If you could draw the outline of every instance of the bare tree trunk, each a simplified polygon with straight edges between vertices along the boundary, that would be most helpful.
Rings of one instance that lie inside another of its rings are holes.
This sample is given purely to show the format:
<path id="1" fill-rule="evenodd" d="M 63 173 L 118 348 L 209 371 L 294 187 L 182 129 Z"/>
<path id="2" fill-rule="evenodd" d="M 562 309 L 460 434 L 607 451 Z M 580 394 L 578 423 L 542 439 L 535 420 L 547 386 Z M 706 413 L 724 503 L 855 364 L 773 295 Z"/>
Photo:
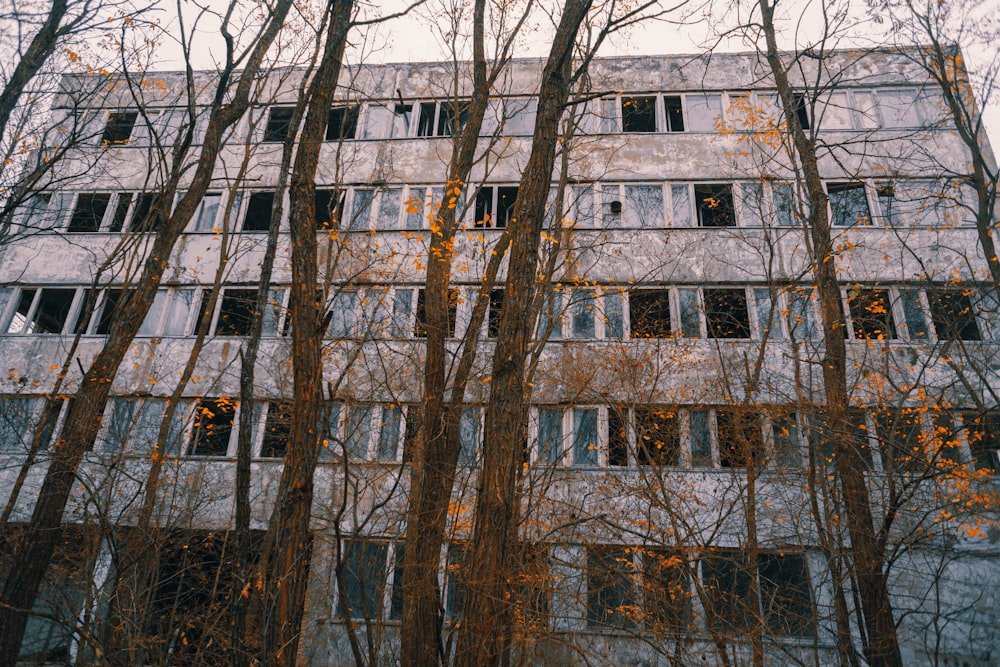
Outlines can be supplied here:
<path id="1" fill-rule="evenodd" d="M 82 379 L 76 399 L 70 408 L 63 433 L 53 448 L 52 459 L 41 488 L 31 520 L 15 548 L 11 573 L 6 579 L 0 599 L 0 664 L 14 664 L 27 622 L 27 614 L 37 594 L 52 556 L 56 537 L 84 453 L 92 448 L 100 428 L 100 420 L 114 377 L 150 307 L 176 241 L 195 212 L 209 185 L 224 131 L 241 118 L 250 104 L 249 93 L 266 52 L 279 32 L 292 0 L 279 0 L 266 23 L 234 90 L 228 86 L 236 66 L 231 61 L 221 74 L 203 147 L 190 187 L 159 230 L 134 291 L 130 292 L 112 318 L 107 341 Z M 175 193 L 182 172 L 178 167 L 167 184 L 166 193 Z M 230 94 L 232 101 L 224 102 Z"/>
<path id="2" fill-rule="evenodd" d="M 569 96 L 572 80 L 572 60 L 577 34 L 591 6 L 591 0 L 569 0 L 565 5 L 542 76 L 531 153 L 521 179 L 511 227 L 511 243 L 508 273 L 493 364 L 493 376 L 485 424 L 483 464 L 478 485 L 473 537 L 469 562 L 468 593 L 455 664 L 466 667 L 498 664 L 507 647 L 506 629 L 510 624 L 510 604 L 506 592 L 519 512 L 518 491 L 529 394 L 525 382 L 526 362 L 533 326 L 532 311 L 539 246 L 559 135 L 559 125 Z"/>
<path id="3" fill-rule="evenodd" d="M 890 667 L 903 667 L 885 572 L 885 550 L 881 539 L 876 535 L 868 489 L 866 485 L 862 454 L 853 443 L 848 428 L 847 354 L 844 336 L 846 325 L 837 277 L 826 194 L 822 186 L 815 147 L 799 123 L 790 83 L 777 46 L 772 6 L 768 0 L 759 0 L 766 43 L 766 58 L 774 79 L 797 154 L 802 166 L 809 202 L 808 230 L 813 244 L 813 268 L 821 310 L 825 350 L 822 365 L 828 417 L 832 425 L 836 472 L 841 484 L 851 542 L 850 548 L 861 601 L 861 613 L 868 638 L 866 653 L 869 664 Z"/>
<path id="4" fill-rule="evenodd" d="M 320 448 L 319 423 L 322 395 L 322 304 L 317 300 L 318 276 L 317 236 L 315 221 L 314 182 L 326 125 L 339 76 L 353 9 L 353 0 L 332 0 L 326 9 L 330 14 L 323 56 L 308 90 L 306 113 L 291 178 L 290 230 L 292 279 L 290 301 L 292 332 L 293 397 L 290 430 L 282 477 L 267 539 L 272 549 L 264 581 L 264 664 L 294 665 L 303 611 L 311 548 L 310 522 L 314 488 L 314 476 Z"/>

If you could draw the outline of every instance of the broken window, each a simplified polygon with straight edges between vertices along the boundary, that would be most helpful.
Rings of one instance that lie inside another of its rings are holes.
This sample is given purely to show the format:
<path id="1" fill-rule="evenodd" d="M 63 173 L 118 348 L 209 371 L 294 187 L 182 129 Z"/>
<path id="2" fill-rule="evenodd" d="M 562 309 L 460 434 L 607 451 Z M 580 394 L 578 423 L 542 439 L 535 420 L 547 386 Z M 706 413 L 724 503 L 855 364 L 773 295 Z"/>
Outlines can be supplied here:
<path id="1" fill-rule="evenodd" d="M 880 411 L 874 414 L 875 431 L 880 445 L 884 465 L 887 472 L 908 473 L 918 474 L 927 471 L 928 463 L 924 442 L 922 412 L 916 409 L 890 409 Z"/>
<path id="2" fill-rule="evenodd" d="M 511 220 L 518 193 L 518 186 L 482 186 L 477 193 L 475 203 L 475 227 L 505 228 Z"/>
<path id="3" fill-rule="evenodd" d="M 78 196 L 77 203 L 67 229 L 70 232 L 98 232 L 110 202 L 111 193 L 83 193 Z"/>
<path id="4" fill-rule="evenodd" d="M 860 409 L 850 408 L 845 422 L 839 426 L 848 441 L 849 446 L 853 447 L 861 459 L 866 470 L 873 470 L 873 464 L 866 416 L 864 411 Z M 826 413 L 819 411 L 812 414 L 809 432 L 811 444 L 818 456 L 818 464 L 832 464 L 836 455 L 835 446 L 835 429 L 838 425 L 832 422 Z"/>
<path id="5" fill-rule="evenodd" d="M 630 327 L 632 338 L 668 338 L 672 336 L 672 327 L 670 313 L 669 289 L 649 289 L 647 290 L 634 290 L 629 293 Z"/>
<path id="6" fill-rule="evenodd" d="M 77 292 L 76 288 L 22 288 L 17 306 L 7 329 L 7 333 L 40 334 L 57 334 L 72 331 L 76 322 L 76 316 L 71 317 Z"/>
<path id="7" fill-rule="evenodd" d="M 319 189 L 314 192 L 315 218 L 317 229 L 328 229 L 338 227 L 343 217 L 344 207 L 346 200 L 346 192 Z"/>
<path id="8" fill-rule="evenodd" d="M 459 458 L 459 464 L 464 466 L 475 465 L 480 439 L 480 431 L 481 409 L 477 407 L 463 408 L 460 424 L 460 432 L 461 446 Z M 412 428 L 419 428 L 419 424 L 414 423 Z"/>
<path id="9" fill-rule="evenodd" d="M 867 198 L 865 183 L 828 183 L 827 188 L 833 225 L 847 227 L 860 225 L 865 226 L 871 223 L 872 218 Z"/>
<path id="10" fill-rule="evenodd" d="M 138 117 L 138 112 L 134 111 L 118 111 L 110 113 L 101 140 L 103 144 L 128 144 Z"/>
<path id="11" fill-rule="evenodd" d="M 0 452 L 11 452 L 19 454 L 26 453 L 25 443 L 31 434 L 34 423 L 34 416 L 39 400 L 23 396 L 11 395 L 2 395 L 0 399 Z"/>
<path id="12" fill-rule="evenodd" d="M 798 468 L 801 464 L 801 444 L 799 436 L 799 430 L 795 413 L 780 413 L 772 416 L 772 434 L 775 452 L 775 461 L 781 468 Z"/>
<path id="13" fill-rule="evenodd" d="M 883 183 L 876 186 L 876 193 L 880 211 L 883 222 L 891 226 L 898 226 L 901 222 L 901 208 L 898 204 L 894 185 L 891 183 Z"/>
<path id="14" fill-rule="evenodd" d="M 646 628 L 660 635 L 684 633 L 689 629 L 692 617 L 692 610 L 688 566 L 684 558 L 684 552 L 680 550 L 655 548 L 642 550 L 642 575 L 644 620 Z"/>
<path id="15" fill-rule="evenodd" d="M 698 226 L 703 227 L 731 227 L 736 225 L 732 188 L 730 184 L 695 184 L 694 193 L 697 212 Z"/>
<path id="16" fill-rule="evenodd" d="M 96 319 L 96 326 L 94 326 L 94 333 L 98 335 L 106 335 L 109 333 L 112 316 L 122 300 L 124 293 L 122 289 L 110 289 L 105 292 L 104 299 L 101 306 L 99 315 Z"/>
<path id="17" fill-rule="evenodd" d="M 467 548 L 465 543 L 453 542 L 448 545 L 445 599 L 445 620 L 452 622 L 461 620 L 464 609 L 464 605 L 467 593 L 466 577 Z"/>
<path id="18" fill-rule="evenodd" d="M 164 213 L 160 195 L 153 193 L 141 193 L 137 195 L 131 222 L 131 230 L 138 232 L 154 232 L 158 230 L 163 220 Z"/>
<path id="19" fill-rule="evenodd" d="M 622 124 L 623 132 L 634 132 L 651 133 L 657 131 L 656 122 L 656 96 L 632 96 L 621 98 Z"/>
<path id="20" fill-rule="evenodd" d="M 676 466 L 680 464 L 680 435 L 678 414 L 676 408 L 660 407 L 649 407 L 634 409 L 634 425 L 636 437 L 637 461 L 639 465 Z"/>
<path id="21" fill-rule="evenodd" d="M 363 460 L 368 458 L 369 444 L 371 439 L 373 406 L 366 404 L 356 404 L 348 406 L 345 424 L 344 447 L 348 457 L 357 460 Z"/>
<path id="22" fill-rule="evenodd" d="M 194 421 L 188 453 L 192 456 L 226 456 L 229 451 L 229 445 L 236 413 L 237 401 L 224 397 L 216 399 L 202 399 L 195 405 Z"/>
<path id="23" fill-rule="evenodd" d="M 683 132 L 685 128 L 682 106 L 682 98 L 679 96 L 668 96 L 663 97 L 665 112 L 665 127 L 667 132 Z"/>
<path id="24" fill-rule="evenodd" d="M 702 586 L 706 593 L 705 609 L 709 623 L 716 632 L 727 634 L 743 634 L 753 627 L 759 616 L 759 612 L 751 608 L 749 598 L 751 583 L 751 576 L 744 552 L 730 549 L 717 549 L 704 554 L 701 559 Z"/>
<path id="25" fill-rule="evenodd" d="M 224 291 L 215 330 L 216 335 L 223 336 L 244 336 L 249 335 L 253 320 L 256 314 L 254 310 L 257 296 L 257 289 L 237 289 L 229 288 Z"/>
<path id="26" fill-rule="evenodd" d="M 631 550 L 623 546 L 588 546 L 586 567 L 587 587 L 587 626 L 592 629 L 612 627 L 617 628 L 634 628 L 634 613 L 638 608 L 633 582 L 635 571 Z"/>
<path id="27" fill-rule="evenodd" d="M 609 435 L 608 446 L 608 466 L 627 466 L 629 461 L 628 409 L 623 406 L 610 406 L 608 412 Z"/>
<path id="28" fill-rule="evenodd" d="M 328 116 L 328 121 L 325 136 L 326 141 L 335 141 L 355 138 L 360 108 L 357 104 L 349 106 L 336 106 L 331 109 Z"/>
<path id="29" fill-rule="evenodd" d="M 285 141 L 292 129 L 291 124 L 294 108 L 290 107 L 270 107 L 263 140 L 265 142 L 276 142 L 280 143 Z"/>
<path id="30" fill-rule="evenodd" d="M 877 340 L 893 339 L 897 337 L 888 290 L 884 289 L 853 289 L 848 291 L 848 304 L 853 324 L 855 338 Z"/>
<path id="31" fill-rule="evenodd" d="M 260 456 L 267 458 L 283 458 L 286 452 L 289 440 L 292 414 L 292 406 L 290 402 L 272 402 L 267 405 L 267 413 L 265 421 Z"/>
<path id="32" fill-rule="evenodd" d="M 963 414 L 963 423 L 965 427 L 966 437 L 976 470 L 1000 471 L 1000 414 L 994 413 L 985 414 Z"/>
<path id="33" fill-rule="evenodd" d="M 419 289 L 417 293 L 417 300 L 414 333 L 414 337 L 427 337 L 427 332 L 425 302 L 425 289 Z M 455 335 L 459 297 L 459 293 L 458 289 L 452 288 L 448 290 L 447 337 L 454 337 Z"/>
<path id="34" fill-rule="evenodd" d="M 717 408 L 716 414 L 719 451 L 719 466 L 724 467 L 746 467 L 748 461 L 753 461 L 755 469 L 763 465 L 765 451 L 760 416 L 757 412 L 747 408 Z"/>
<path id="35" fill-rule="evenodd" d="M 939 289 L 937 290 L 928 290 L 927 294 L 931 315 L 938 340 L 953 340 L 978 341 L 982 339 L 973 308 L 969 290 L 957 289 Z"/>
<path id="36" fill-rule="evenodd" d="M 491 290 L 489 297 L 489 302 L 487 324 L 487 338 L 493 339 L 497 337 L 500 326 L 500 318 L 504 300 L 505 290 L 501 288 Z"/>
<path id="37" fill-rule="evenodd" d="M 769 632 L 774 635 L 801 637 L 811 637 L 815 635 L 815 624 L 808 564 L 804 555 L 797 553 L 773 553 L 765 552 L 758 554 L 759 590 L 762 617 Z"/>
<path id="38" fill-rule="evenodd" d="M 793 103 L 793 108 L 799 122 L 800 126 L 804 130 L 810 130 L 810 121 L 806 96 L 801 93 L 793 93 L 792 97 Z"/>
<path id="39" fill-rule="evenodd" d="M 252 192 L 247 201 L 247 211 L 243 218 L 243 231 L 248 232 L 265 232 L 271 229 L 271 211 L 274 207 L 274 192 Z"/>
<path id="40" fill-rule="evenodd" d="M 750 329 L 748 308 L 745 290 L 740 288 L 719 288 L 703 290 L 705 319 L 709 338 L 750 338 Z"/>

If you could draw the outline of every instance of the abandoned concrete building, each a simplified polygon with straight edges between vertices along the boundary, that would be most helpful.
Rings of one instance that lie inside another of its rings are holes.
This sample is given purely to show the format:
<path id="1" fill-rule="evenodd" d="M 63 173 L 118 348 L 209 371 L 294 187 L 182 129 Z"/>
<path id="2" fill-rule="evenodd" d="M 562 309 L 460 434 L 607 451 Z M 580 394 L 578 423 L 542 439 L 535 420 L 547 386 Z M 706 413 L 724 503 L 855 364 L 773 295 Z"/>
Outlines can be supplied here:
<path id="1" fill-rule="evenodd" d="M 532 576 L 522 580 L 515 653 L 521 664 L 750 664 L 750 635 L 760 634 L 769 664 L 835 664 L 837 590 L 857 615 L 844 543 L 823 418 L 820 320 L 812 283 L 801 185 L 788 157 L 773 84 L 755 53 L 596 59 L 574 112 L 575 130 L 554 177 L 544 252 L 551 261 L 546 275 L 524 467 L 523 533 L 533 544 Z M 1000 535 L 984 515 L 963 515 L 964 496 L 992 490 L 1000 445 L 997 363 L 1000 316 L 974 223 L 975 193 L 965 185 L 966 153 L 929 78 L 901 52 L 836 53 L 798 63 L 799 121 L 816 137 L 836 237 L 849 355 L 852 429 L 867 458 L 876 523 L 884 527 L 894 611 L 906 665 L 1000 665 Z M 168 397 L 193 362 L 166 440 L 155 513 L 162 549 L 145 644 L 182 664 L 214 664 L 206 645 L 225 632 L 225 574 L 216 577 L 232 521 L 241 345 L 250 328 L 272 210 L 288 196 L 275 188 L 301 71 L 272 72 L 252 113 L 238 124 L 217 164 L 216 179 L 174 252 L 154 302 L 116 378 L 98 444 L 85 460 L 66 520 L 67 548 L 35 608 L 21 655 L 26 664 L 86 662 L 102 623 L 114 614 L 115 541 L 133 526 Z M 314 541 L 301 664 L 353 664 L 348 625 L 390 665 L 398 650 L 407 458 L 420 403 L 424 265 L 421 260 L 446 181 L 454 124 L 462 122 L 466 65 L 410 63 L 345 68 L 316 179 L 323 294 L 327 304 L 325 380 L 329 392 L 314 506 Z M 28 520 L 59 420 L 37 423 L 45 396 L 69 400 L 157 224 L 147 213 L 158 193 L 157 145 L 167 146 L 183 120 L 183 78 L 162 73 L 137 102 L 124 85 L 97 101 L 75 100 L 73 76 L 57 104 L 91 125 L 91 138 L 59 168 L 64 178 L 23 207 L 0 254 L 0 408 L 0 499 L 7 502 L 37 432 L 40 450 L 12 505 L 11 523 Z M 541 60 L 512 61 L 487 112 L 478 164 L 462 197 L 450 334 L 460 344 L 495 239 L 510 220 L 531 141 Z M 291 385 L 286 308 L 290 275 L 287 232 L 281 231 L 257 368 L 252 499 L 254 531 L 266 530 L 287 441 Z M 469 534 L 492 346 L 504 291 L 498 282 L 481 332 L 482 350 L 462 418 L 463 447 L 441 572 L 444 646 L 461 617 L 463 545 Z M 198 328 L 208 333 L 192 360 Z"/>

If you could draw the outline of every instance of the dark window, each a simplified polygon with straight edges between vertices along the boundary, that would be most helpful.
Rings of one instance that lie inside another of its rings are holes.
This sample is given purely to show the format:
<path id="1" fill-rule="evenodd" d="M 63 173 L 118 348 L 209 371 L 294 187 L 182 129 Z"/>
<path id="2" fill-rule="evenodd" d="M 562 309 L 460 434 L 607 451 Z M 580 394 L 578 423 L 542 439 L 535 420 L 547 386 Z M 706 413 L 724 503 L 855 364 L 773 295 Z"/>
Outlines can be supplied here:
<path id="1" fill-rule="evenodd" d="M 632 556 L 624 547 L 596 546 L 587 548 L 587 623 L 589 628 L 611 627 L 628 628 L 634 627 L 633 613 L 636 608 L 636 599 L 632 579 L 634 572 Z"/>
<path id="2" fill-rule="evenodd" d="M 254 315 L 254 310 L 257 294 L 257 289 L 228 289 L 224 291 L 218 319 L 215 331 L 218 336 L 244 336 L 249 334 Z"/>
<path id="3" fill-rule="evenodd" d="M 747 300 L 745 290 L 737 288 L 707 289 L 703 290 L 704 300 L 704 309 L 708 338 L 750 338 L 750 330 Z"/>
<path id="4" fill-rule="evenodd" d="M 261 449 L 261 457 L 280 458 L 286 454 L 289 437 L 291 422 L 291 404 L 287 402 L 268 404 L 267 414 Z"/>
<path id="5" fill-rule="evenodd" d="M 242 229 L 246 232 L 269 231 L 274 204 L 275 196 L 275 192 L 255 192 L 250 194 L 244 219 Z"/>
<path id="6" fill-rule="evenodd" d="M 758 468 L 763 464 L 765 451 L 759 414 L 749 409 L 739 408 L 718 408 L 716 412 L 719 449 L 719 462 L 721 467 L 745 467 L 751 459 Z"/>
<path id="7" fill-rule="evenodd" d="M 871 214 L 867 199 L 865 185 L 861 183 L 829 183 L 827 188 L 832 216 L 833 225 L 846 227 L 860 225 L 869 225 L 871 221 Z"/>
<path id="8" fill-rule="evenodd" d="M 132 219 L 131 227 L 134 231 L 141 232 L 155 232 L 159 227 L 162 221 L 162 214 L 160 201 L 160 197 L 154 193 L 142 193 L 137 196 Z"/>
<path id="9" fill-rule="evenodd" d="M 447 562 L 445 606 L 445 616 L 448 621 L 460 621 L 464 610 L 464 605 L 467 593 L 466 550 L 464 543 L 453 543 L 448 546 Z"/>
<path id="10" fill-rule="evenodd" d="M 437 127 L 437 136 L 452 136 L 454 130 L 460 130 L 468 123 L 469 109 L 469 103 L 441 103 Z"/>
<path id="11" fill-rule="evenodd" d="M 388 544 L 358 540 L 346 540 L 344 544 L 343 563 L 343 586 L 345 595 L 340 600 L 340 612 L 354 619 L 379 619 L 382 615 L 383 593 L 387 575 L 387 562 Z"/>
<path id="12" fill-rule="evenodd" d="M 414 337 L 427 337 L 426 319 L 425 290 L 419 288 L 417 296 Z M 457 317 L 457 312 L 459 297 L 459 291 L 453 288 L 449 290 L 448 297 L 448 311 L 447 315 L 448 319 L 448 328 L 447 337 L 454 337 Z"/>
<path id="13" fill-rule="evenodd" d="M 656 96 L 651 96 L 621 97 L 622 119 L 623 132 L 642 132 L 647 133 L 656 132 Z"/>
<path id="14" fill-rule="evenodd" d="M 333 141 L 349 139 L 355 139 L 360 107 L 356 105 L 352 106 L 340 106 L 334 107 L 329 111 L 328 121 L 325 138 L 328 141 Z"/>
<path id="15" fill-rule="evenodd" d="M 938 338 L 944 340 L 956 340 L 977 341 L 982 339 L 972 306 L 970 293 L 966 290 L 929 290 L 927 294 L 932 318 Z"/>
<path id="16" fill-rule="evenodd" d="M 864 410 L 851 408 L 848 413 L 846 422 L 841 426 L 850 443 L 858 453 L 866 470 L 872 470 L 872 459 L 866 418 Z M 811 418 L 810 439 L 817 454 L 818 464 L 831 464 L 835 456 L 834 429 L 836 425 L 830 422 L 828 415 L 822 412 L 813 414 Z"/>
<path id="17" fill-rule="evenodd" d="M 66 329 L 71 329 L 76 320 L 69 317 L 77 290 L 69 288 L 56 288 L 34 289 L 22 289 L 17 309 L 8 328 L 8 333 L 43 334 L 60 334 Z"/>
<path id="18" fill-rule="evenodd" d="M 629 292 L 631 338 L 668 338 L 672 336 L 672 331 L 669 300 L 669 289 L 652 289 L 648 290 L 636 290 Z"/>
<path id="19" fill-rule="evenodd" d="M 643 554 L 643 584 L 645 619 L 647 628 L 659 634 L 673 634 L 685 632 L 689 627 L 692 616 L 688 569 L 683 557 L 683 552 L 664 549 L 648 549 Z"/>
<path id="20" fill-rule="evenodd" d="M 928 463 L 922 435 L 923 429 L 920 411 L 912 409 L 888 410 L 875 413 L 874 418 L 876 433 L 879 442 L 886 471 L 891 472 L 920 473 L 927 470 Z"/>
<path id="21" fill-rule="evenodd" d="M 635 408 L 635 427 L 638 465 L 677 466 L 680 462 L 680 436 L 678 418 L 676 409 L 664 407 Z"/>
<path id="22" fill-rule="evenodd" d="M 665 96 L 664 101 L 667 131 L 672 132 L 683 132 L 685 128 L 682 107 L 682 98 L 679 96 Z"/>
<path id="23" fill-rule="evenodd" d="M 422 102 L 419 108 L 420 113 L 418 119 L 417 136 L 422 137 L 427 137 L 434 136 L 434 126 L 435 114 L 437 107 L 437 103 L 433 102 Z"/>
<path id="24" fill-rule="evenodd" d="M 105 335 L 109 333 L 110 329 L 111 320 L 117 307 L 119 306 L 123 295 L 123 291 L 119 289 L 112 289 L 107 291 L 104 300 L 94 333 L 101 335 Z"/>
<path id="25" fill-rule="evenodd" d="M 102 143 L 109 144 L 127 144 L 129 140 L 139 114 L 134 111 L 111 112 L 102 137 Z"/>
<path id="26" fill-rule="evenodd" d="M 762 616 L 769 632 L 775 635 L 803 637 L 812 637 L 815 633 L 815 627 L 811 589 L 806 558 L 801 554 L 759 553 L 758 558 L 758 569 L 760 577 L 759 590 Z"/>
<path id="27" fill-rule="evenodd" d="M 510 588 L 511 601 L 514 611 L 515 631 L 521 635 L 525 633 L 535 633 L 547 629 L 548 625 L 551 590 L 551 577 L 548 570 L 549 562 L 547 549 L 540 545 L 527 543 L 518 552 L 519 557 Z"/>
<path id="28" fill-rule="evenodd" d="M 884 289 L 856 289 L 848 291 L 848 304 L 853 322 L 855 339 L 874 339 L 879 340 L 896 338 L 896 331 L 888 291 Z"/>
<path id="29" fill-rule="evenodd" d="M 627 408 L 620 406 L 611 406 L 608 411 L 609 421 L 609 443 L 608 462 L 610 466 L 623 466 L 628 465 L 628 417 Z"/>
<path id="30" fill-rule="evenodd" d="M 109 227 L 109 231 L 116 232 L 122 231 L 133 199 L 133 194 L 128 192 L 119 193 L 115 212 Z"/>
<path id="31" fill-rule="evenodd" d="M 400 620 L 402 616 L 403 592 L 402 594 L 403 566 L 405 555 L 405 544 L 402 542 L 395 542 L 393 569 L 393 579 L 392 581 L 389 618 L 391 620 Z"/>
<path id="32" fill-rule="evenodd" d="M 288 136 L 291 129 L 291 122 L 294 111 L 294 108 L 288 107 L 272 107 L 269 111 L 269 115 L 266 127 L 263 142 L 283 142 Z"/>
<path id="33" fill-rule="evenodd" d="M 967 439 L 976 469 L 981 470 L 1000 471 L 1000 414 L 975 415 L 969 414 L 963 416 Z"/>
<path id="34" fill-rule="evenodd" d="M 195 407 L 194 422 L 189 454 L 193 456 L 225 456 L 228 452 L 230 436 L 233 426 L 236 408 L 236 402 L 229 398 L 201 399 Z"/>
<path id="35" fill-rule="evenodd" d="M 493 289 L 490 293 L 489 299 L 490 299 L 488 312 L 487 333 L 487 338 L 496 338 L 498 334 L 500 325 L 500 316 L 503 305 L 505 289 Z"/>
<path id="36" fill-rule="evenodd" d="M 735 550 L 718 550 L 707 553 L 701 560 L 702 583 L 706 596 L 705 605 L 709 623 L 715 631 L 723 633 L 742 633 L 750 629 L 759 615 L 757 611 L 750 608 L 749 597 L 751 578 L 744 552 Z"/>
<path id="37" fill-rule="evenodd" d="M 315 221 L 318 229 L 324 229 L 335 228 L 339 226 L 339 221 L 343 219 L 343 214 L 346 197 L 346 192 L 339 192 L 339 197 L 335 198 L 334 195 L 336 191 L 330 190 L 316 190 L 314 195 L 315 211 Z"/>
<path id="38" fill-rule="evenodd" d="M 484 186 L 477 192 L 475 204 L 475 227 L 505 228 L 511 220 L 518 193 L 518 188 L 509 186 L 503 187 Z"/>
<path id="39" fill-rule="evenodd" d="M 731 227 L 736 225 L 732 188 L 730 184 L 703 184 L 694 186 L 695 198 L 699 227 Z"/>
<path id="40" fill-rule="evenodd" d="M 68 227 L 68 232 L 94 232 L 98 231 L 110 201 L 111 193 L 94 193 L 90 194 L 80 194 Z"/>
<path id="41" fill-rule="evenodd" d="M 810 125 L 807 102 L 805 95 L 798 93 L 793 93 L 793 103 L 794 111 L 798 119 L 800 125 L 803 130 L 806 130 L 810 129 Z"/>

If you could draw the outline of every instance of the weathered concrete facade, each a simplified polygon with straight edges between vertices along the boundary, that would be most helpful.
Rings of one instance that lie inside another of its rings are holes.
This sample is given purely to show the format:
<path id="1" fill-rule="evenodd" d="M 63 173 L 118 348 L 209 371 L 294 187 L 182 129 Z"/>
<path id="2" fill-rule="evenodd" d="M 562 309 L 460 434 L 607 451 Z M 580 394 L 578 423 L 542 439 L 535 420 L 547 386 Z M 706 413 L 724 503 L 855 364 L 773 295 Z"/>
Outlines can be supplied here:
<path id="1" fill-rule="evenodd" d="M 548 301 L 555 312 L 534 380 L 527 460 L 524 534 L 545 551 L 544 618 L 519 639 L 516 658 L 527 664 L 721 664 L 720 650 L 735 664 L 750 664 L 747 616 L 764 628 L 767 664 L 834 664 L 837 659 L 832 579 L 813 511 L 836 524 L 836 502 L 817 490 L 826 474 L 821 423 L 821 349 L 799 185 L 786 153 L 766 66 L 755 53 L 596 59 L 579 105 L 580 131 L 571 141 L 564 209 L 553 213 L 545 251 L 557 255 Z M 966 153 L 923 74 L 902 53 L 840 53 L 823 62 L 823 73 L 800 71 L 805 113 L 819 143 L 834 217 L 848 326 L 851 389 L 875 503 L 899 510 L 886 538 L 894 555 L 890 572 L 906 665 L 1000 665 L 999 533 L 989 525 L 970 537 L 972 518 L 956 513 L 952 473 L 917 474 L 896 451 L 884 415 L 907 415 L 932 469 L 948 444 L 971 489 L 991 489 L 998 466 L 994 422 L 1000 319 L 961 180 Z M 452 145 L 446 129 L 456 73 L 452 64 L 408 64 L 348 68 L 316 181 L 329 206 L 320 257 L 329 316 L 325 359 L 330 407 L 314 512 L 316 539 L 302 664 L 351 664 L 346 616 L 392 665 L 398 622 L 398 568 L 407 484 L 404 456 L 420 397 L 423 255 L 430 234 L 428 213 L 441 197 Z M 281 150 L 281 110 L 293 105 L 299 70 L 287 70 L 262 83 L 261 104 L 233 133 L 218 163 L 213 190 L 177 246 L 153 309 L 114 383 L 102 444 L 88 457 L 67 521 L 131 525 L 138 509 L 156 419 L 188 358 L 199 318 L 213 318 L 170 443 L 158 522 L 173 529 L 225 531 L 232 524 L 236 410 L 247 294 L 257 283 Z M 61 380 L 60 395 L 71 396 L 86 364 L 102 346 L 101 315 L 134 274 L 148 236 L 136 228 L 143 195 L 157 187 L 149 135 L 167 145 L 178 123 L 182 79 L 166 73 L 144 91 L 143 109 L 121 140 L 106 141 L 106 128 L 139 107 L 122 85 L 92 110 L 95 142 L 59 168 L 75 177 L 21 217 L 19 231 L 0 252 L 0 389 L 9 415 L 0 467 L 0 499 L 13 486 L 41 398 Z M 463 198 L 465 228 L 457 240 L 455 349 L 468 325 L 474 296 L 527 159 L 540 61 L 514 61 L 498 93 L 471 185 Z M 292 395 L 285 308 L 290 275 L 287 233 L 282 232 L 257 374 L 252 528 L 265 530 L 280 476 L 281 399 Z M 459 546 L 469 533 L 482 415 L 489 382 L 490 332 L 487 325 L 463 433 L 468 441 L 455 494 L 449 568 L 441 569 L 448 631 L 458 611 Z M 747 551 L 747 456 L 730 438 L 747 443 L 764 468 L 754 481 L 758 572 L 736 575 Z M 15 520 L 29 517 L 45 461 L 34 467 L 16 503 Z M 746 576 L 772 596 L 745 610 Z M 345 561 L 351 600 L 338 599 L 336 559 Z M 94 318 L 82 318 L 87 288 L 97 280 Z M 201 312 L 210 289 L 224 290 L 213 312 Z M 210 430 L 199 407 L 221 415 Z M 748 404 L 755 410 L 750 426 L 738 425 Z M 65 378 L 60 367 L 80 331 Z M 471 80 L 459 66 L 459 91 Z"/>

